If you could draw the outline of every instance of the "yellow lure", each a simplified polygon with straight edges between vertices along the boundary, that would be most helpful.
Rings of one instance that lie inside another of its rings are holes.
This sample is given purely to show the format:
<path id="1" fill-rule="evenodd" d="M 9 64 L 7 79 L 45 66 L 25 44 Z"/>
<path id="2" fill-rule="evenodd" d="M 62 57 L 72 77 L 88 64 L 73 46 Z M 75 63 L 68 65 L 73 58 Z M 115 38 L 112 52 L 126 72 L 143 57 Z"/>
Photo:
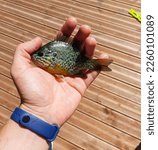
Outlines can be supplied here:
<path id="1" fill-rule="evenodd" d="M 129 13 L 130 14 L 140 22 L 141 22 L 141 14 L 135 10 L 133 9 L 131 9 L 128 11 Z"/>

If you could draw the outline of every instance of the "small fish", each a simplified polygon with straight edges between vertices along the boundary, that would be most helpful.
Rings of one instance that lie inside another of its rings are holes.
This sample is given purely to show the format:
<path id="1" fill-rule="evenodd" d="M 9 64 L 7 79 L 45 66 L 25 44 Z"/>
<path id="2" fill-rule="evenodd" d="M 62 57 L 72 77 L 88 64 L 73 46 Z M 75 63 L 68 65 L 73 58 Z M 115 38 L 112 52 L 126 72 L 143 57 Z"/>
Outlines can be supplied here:
<path id="1" fill-rule="evenodd" d="M 35 64 L 46 71 L 52 74 L 57 75 L 71 76 L 76 75 L 84 75 L 89 70 L 95 70 L 99 69 L 102 65 L 104 65 L 108 66 L 112 61 L 107 59 L 90 59 L 83 55 L 74 45 L 74 44 L 60 40 L 54 40 L 41 47 L 41 48 L 34 53 L 32 55 L 32 59 Z"/>

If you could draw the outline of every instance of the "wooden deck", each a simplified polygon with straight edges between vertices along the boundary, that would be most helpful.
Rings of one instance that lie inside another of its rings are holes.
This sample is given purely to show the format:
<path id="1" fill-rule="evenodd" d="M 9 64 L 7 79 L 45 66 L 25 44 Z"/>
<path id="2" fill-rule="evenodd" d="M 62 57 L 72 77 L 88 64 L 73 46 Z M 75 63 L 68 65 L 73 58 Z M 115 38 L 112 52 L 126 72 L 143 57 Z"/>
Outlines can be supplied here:
<path id="1" fill-rule="evenodd" d="M 17 91 L 10 76 L 10 69 L 16 45 L 37 36 L 42 37 L 45 43 L 52 39 L 67 17 L 74 16 L 78 19 L 79 24 L 87 24 L 91 26 L 93 30 L 93 36 L 98 40 L 97 51 L 107 52 L 114 59 L 114 63 L 110 65 L 112 72 L 102 72 L 93 83 L 86 92 L 78 108 L 75 113 L 70 119 L 62 128 L 54 144 L 54 150 L 136 150 L 136 149 L 140 142 L 140 23 L 133 18 L 128 13 L 128 9 L 133 8 L 140 12 L 140 0 L 64 0 L 12 0 L 0 0 L 0 83 L 0 128 L 7 122 L 12 111 L 19 103 L 19 96 Z"/>

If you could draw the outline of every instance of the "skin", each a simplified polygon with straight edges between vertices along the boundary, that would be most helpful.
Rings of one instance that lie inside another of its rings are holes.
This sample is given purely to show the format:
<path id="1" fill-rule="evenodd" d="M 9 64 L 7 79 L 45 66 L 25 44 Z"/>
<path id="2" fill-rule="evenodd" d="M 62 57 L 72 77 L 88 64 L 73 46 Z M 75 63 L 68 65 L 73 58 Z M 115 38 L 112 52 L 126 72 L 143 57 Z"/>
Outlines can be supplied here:
<path id="1" fill-rule="evenodd" d="M 49 123 L 55 123 L 61 126 L 73 113 L 77 107 L 86 89 L 97 76 L 99 72 L 94 71 L 90 73 L 87 73 L 87 78 L 73 77 L 65 77 L 64 79 L 60 79 L 55 77 L 36 66 L 31 62 L 31 54 L 42 46 L 42 41 L 40 37 L 36 37 L 36 38 L 30 41 L 20 44 L 17 48 L 15 52 L 14 58 L 11 69 L 11 74 L 17 88 L 21 97 L 21 103 L 20 107 L 25 110 L 33 114 Z M 16 140 L 14 143 L 15 150 L 18 149 L 15 143 L 16 142 L 22 145 L 22 139 L 28 142 L 28 149 L 33 146 L 31 143 L 31 137 L 37 140 L 38 145 L 34 144 L 34 149 L 39 149 L 43 150 L 48 148 L 48 146 L 44 139 L 40 137 L 32 132 L 26 129 L 22 128 L 14 122 L 10 120 L 7 124 L 2 130 L 0 134 L 0 149 L 6 150 L 11 145 L 10 141 L 12 141 L 13 137 L 17 136 Z M 91 31 L 90 27 L 86 25 L 82 25 L 79 30 L 75 36 L 75 40 L 80 44 L 82 49 L 88 57 L 92 57 L 96 46 L 96 40 L 90 36 Z M 70 36 L 73 31 L 76 27 L 77 23 L 76 19 L 71 17 L 66 21 L 58 33 L 59 34 L 63 34 L 68 37 Z M 109 58 L 105 53 L 100 57 L 105 58 Z"/>

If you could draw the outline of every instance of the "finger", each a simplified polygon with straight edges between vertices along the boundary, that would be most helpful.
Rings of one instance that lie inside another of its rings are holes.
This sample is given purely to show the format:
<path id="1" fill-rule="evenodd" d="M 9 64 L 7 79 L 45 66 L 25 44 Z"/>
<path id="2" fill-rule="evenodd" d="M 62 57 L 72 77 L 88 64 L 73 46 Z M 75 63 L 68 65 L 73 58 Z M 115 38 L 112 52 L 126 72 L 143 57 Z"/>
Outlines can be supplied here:
<path id="1" fill-rule="evenodd" d="M 99 71 L 92 71 L 94 72 L 87 73 L 87 74 L 86 78 L 74 77 L 75 78 L 69 77 L 65 77 L 64 79 L 68 84 L 79 92 L 82 97 L 85 91 L 89 86 L 95 79 L 98 75 L 99 73 Z"/>
<path id="2" fill-rule="evenodd" d="M 12 65 L 11 70 L 11 75 L 14 77 L 18 76 L 19 74 L 28 68 L 32 66 L 31 63 L 31 58 L 30 54 L 32 53 L 41 47 L 42 43 L 42 42 L 41 38 L 37 37 L 36 38 L 30 41 L 20 44 L 17 48 L 15 52 Z"/>
<path id="3" fill-rule="evenodd" d="M 96 42 L 95 38 L 89 37 L 87 38 L 86 39 L 84 44 L 84 48 L 83 48 L 85 52 L 85 55 L 89 58 L 91 58 L 93 56 L 96 45 L 97 42 Z"/>
<path id="4" fill-rule="evenodd" d="M 101 53 L 103 54 L 99 54 L 101 55 L 97 58 L 101 60 L 102 58 L 104 61 L 104 66 L 106 66 L 106 67 L 110 65 L 113 61 L 113 60 L 108 54 L 104 53 Z"/>
<path id="5" fill-rule="evenodd" d="M 21 68 L 25 69 L 24 68 L 29 66 L 30 64 L 31 56 L 29 55 L 41 47 L 42 43 L 42 42 L 41 38 L 37 37 L 36 38 L 30 41 L 20 44 L 17 48 L 14 55 L 13 63 L 13 67 L 20 68 L 21 70 Z"/>
<path id="6" fill-rule="evenodd" d="M 87 78 L 85 79 L 83 79 L 87 88 L 88 88 L 90 84 L 94 81 L 99 74 L 100 72 L 100 70 L 96 70 L 98 71 L 92 71 L 87 73 Z"/>
<path id="7" fill-rule="evenodd" d="M 84 41 L 89 35 L 91 32 L 91 28 L 87 25 L 82 25 L 79 29 L 79 30 L 76 35 L 75 34 L 74 40 L 80 41 Z"/>
<path id="8" fill-rule="evenodd" d="M 16 50 L 16 54 L 19 55 L 25 56 L 27 53 L 30 54 L 37 50 L 41 47 L 42 43 L 42 39 L 39 37 L 37 37 L 35 38 L 30 41 L 23 43 L 18 46 Z"/>
<path id="9" fill-rule="evenodd" d="M 75 36 L 74 39 L 73 43 L 76 47 L 81 48 L 83 43 L 84 43 L 85 39 L 89 36 L 91 32 L 91 28 L 90 27 L 86 25 L 82 25 L 79 29 L 79 30 Z"/>
<path id="10" fill-rule="evenodd" d="M 77 24 L 77 22 L 76 18 L 72 17 L 71 17 L 69 18 L 68 18 L 58 33 L 57 37 L 58 36 L 59 36 L 63 35 L 67 37 L 71 37 L 70 36 L 74 30 Z"/>

